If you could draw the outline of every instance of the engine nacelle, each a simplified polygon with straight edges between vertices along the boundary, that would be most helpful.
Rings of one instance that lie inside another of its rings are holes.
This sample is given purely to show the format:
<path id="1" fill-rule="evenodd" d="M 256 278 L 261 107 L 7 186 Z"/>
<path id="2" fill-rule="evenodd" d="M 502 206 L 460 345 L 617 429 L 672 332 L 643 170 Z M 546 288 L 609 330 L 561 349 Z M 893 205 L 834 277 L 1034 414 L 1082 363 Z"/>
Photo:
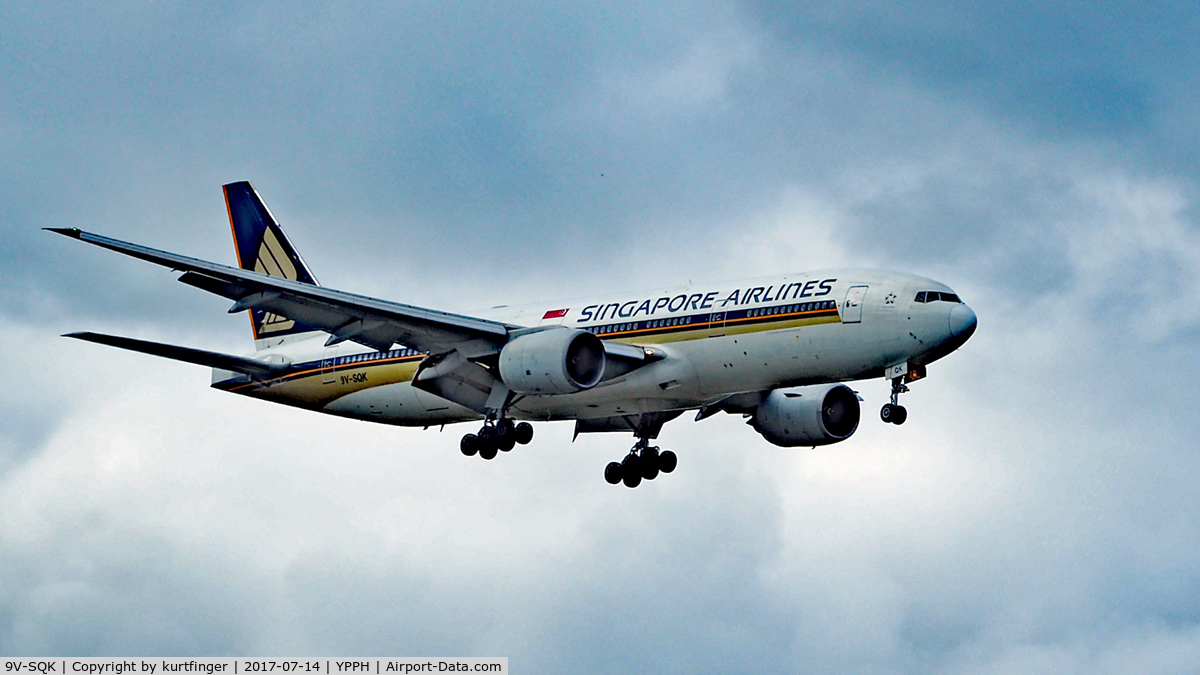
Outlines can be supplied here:
<path id="1" fill-rule="evenodd" d="M 860 419 L 860 406 L 856 394 L 844 384 L 826 384 L 772 390 L 758 406 L 753 419 L 753 426 L 764 438 L 773 444 L 785 447 L 826 445 L 844 440 L 854 434 Z"/>
<path id="2" fill-rule="evenodd" d="M 603 377 L 606 360 L 602 340 L 590 332 L 577 329 L 554 328 L 517 337 L 504 346 L 499 356 L 500 379 L 514 392 L 528 394 L 568 394 L 594 387 Z"/>

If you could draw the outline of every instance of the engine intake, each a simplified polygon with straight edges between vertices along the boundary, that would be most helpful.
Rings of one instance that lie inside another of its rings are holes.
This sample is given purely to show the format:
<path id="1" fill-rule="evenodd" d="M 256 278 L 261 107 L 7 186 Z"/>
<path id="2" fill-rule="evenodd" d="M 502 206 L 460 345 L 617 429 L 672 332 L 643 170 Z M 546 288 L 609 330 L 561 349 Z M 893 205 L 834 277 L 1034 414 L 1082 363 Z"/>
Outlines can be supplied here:
<path id="1" fill-rule="evenodd" d="M 589 332 L 577 329 L 554 328 L 517 337 L 504 346 L 499 356 L 500 379 L 514 392 L 528 394 L 568 394 L 594 387 L 603 377 L 606 362 L 604 347 L 601 339 Z"/>
<path id="2" fill-rule="evenodd" d="M 785 447 L 826 445 L 844 440 L 854 434 L 860 419 L 860 408 L 858 399 L 854 392 L 843 384 L 829 384 L 772 390 L 757 407 L 752 423 L 755 429 L 772 444 Z"/>

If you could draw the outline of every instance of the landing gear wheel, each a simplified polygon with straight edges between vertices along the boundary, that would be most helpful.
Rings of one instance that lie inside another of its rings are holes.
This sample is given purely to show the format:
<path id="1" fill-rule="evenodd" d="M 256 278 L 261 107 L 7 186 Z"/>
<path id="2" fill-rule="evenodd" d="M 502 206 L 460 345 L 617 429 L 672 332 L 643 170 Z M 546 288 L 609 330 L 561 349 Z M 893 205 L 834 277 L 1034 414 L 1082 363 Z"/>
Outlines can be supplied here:
<path id="1" fill-rule="evenodd" d="M 479 444 L 479 456 L 486 460 L 491 460 L 496 456 L 499 449 L 499 441 L 498 434 L 495 428 L 491 426 L 484 426 L 478 434 Z"/>
<path id="2" fill-rule="evenodd" d="M 655 426 L 643 425 L 635 429 L 636 442 L 622 461 L 609 463 L 605 470 L 605 480 L 611 484 L 622 483 L 630 488 L 636 487 L 644 480 L 649 481 L 654 480 L 662 474 L 671 473 L 677 466 L 677 458 L 674 452 L 661 450 L 656 446 L 649 445 L 662 423 Z"/>
<path id="3" fill-rule="evenodd" d="M 511 451 L 516 443 L 516 434 L 514 426 L 511 420 L 504 419 L 500 421 L 495 428 L 496 444 L 499 450 L 506 452 Z"/>
<path id="4" fill-rule="evenodd" d="M 658 456 L 658 467 L 661 472 L 667 474 L 673 472 L 677 465 L 677 457 L 674 451 L 662 451 Z"/>
<path id="5" fill-rule="evenodd" d="M 487 447 L 496 445 L 497 437 L 497 433 L 495 428 L 491 426 L 484 426 L 478 433 L 478 437 L 482 446 Z"/>
<path id="6" fill-rule="evenodd" d="M 473 434 L 465 434 L 460 441 L 460 449 L 463 454 L 468 457 L 473 456 L 480 450 L 480 441 L 477 435 Z"/>
<path id="7" fill-rule="evenodd" d="M 641 471 L 642 477 L 646 480 L 652 480 L 656 478 L 660 472 L 659 461 L 659 456 L 657 448 L 648 447 L 643 449 L 640 459 Z"/>
<path id="8" fill-rule="evenodd" d="M 640 461 L 636 454 L 630 454 L 621 463 L 622 474 L 622 479 L 627 488 L 636 488 L 640 483 L 642 479 Z"/>
<path id="9" fill-rule="evenodd" d="M 604 475 L 606 482 L 612 485 L 616 485 L 622 481 L 622 465 L 617 462 L 611 462 L 605 467 Z"/>
<path id="10" fill-rule="evenodd" d="M 505 418 L 501 418 L 495 423 L 495 428 L 500 437 L 509 436 L 513 434 L 515 427 L 515 425 L 511 419 Z"/>
<path id="11" fill-rule="evenodd" d="M 884 405 L 880 414 L 881 418 L 884 422 L 899 425 L 904 423 L 907 418 L 907 412 L 905 408 L 899 405 L 899 396 L 909 391 L 908 387 L 905 385 L 903 376 L 892 379 L 892 387 L 890 403 Z"/>
<path id="12" fill-rule="evenodd" d="M 881 420 L 886 423 L 893 423 L 897 413 L 898 406 L 888 403 L 883 406 L 880 413 Z"/>
<path id="13" fill-rule="evenodd" d="M 532 439 L 534 431 L 532 425 L 526 422 L 521 422 L 515 426 L 515 435 L 516 443 L 523 445 L 530 443 Z"/>

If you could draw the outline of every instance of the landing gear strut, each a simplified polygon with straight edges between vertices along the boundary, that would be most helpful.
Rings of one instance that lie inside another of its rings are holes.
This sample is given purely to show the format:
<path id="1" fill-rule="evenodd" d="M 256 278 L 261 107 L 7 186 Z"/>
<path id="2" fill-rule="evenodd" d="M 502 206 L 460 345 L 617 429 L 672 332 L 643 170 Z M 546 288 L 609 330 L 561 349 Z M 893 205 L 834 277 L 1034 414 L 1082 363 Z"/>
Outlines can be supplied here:
<path id="1" fill-rule="evenodd" d="M 495 458 L 500 451 L 509 452 L 516 444 L 527 445 L 533 438 L 533 426 L 526 422 L 514 423 L 511 419 L 503 417 L 493 420 L 490 416 L 477 434 L 465 434 L 460 442 L 460 451 L 467 456 L 478 455 L 487 461 Z"/>
<path id="2" fill-rule="evenodd" d="M 605 480 L 610 484 L 615 485 L 622 482 L 629 488 L 636 488 L 644 480 L 653 480 L 661 473 L 670 473 L 677 467 L 677 455 L 669 450 L 660 452 L 659 447 L 649 446 L 649 438 L 640 437 L 622 462 L 612 462 L 607 465 L 604 472 Z"/>
<path id="3" fill-rule="evenodd" d="M 898 398 L 901 393 L 905 393 L 909 391 L 908 387 L 905 385 L 902 377 L 897 377 L 892 380 L 891 402 L 883 406 L 880 413 L 882 421 L 899 425 L 903 424 L 907 418 L 907 412 L 905 408 L 899 405 Z"/>

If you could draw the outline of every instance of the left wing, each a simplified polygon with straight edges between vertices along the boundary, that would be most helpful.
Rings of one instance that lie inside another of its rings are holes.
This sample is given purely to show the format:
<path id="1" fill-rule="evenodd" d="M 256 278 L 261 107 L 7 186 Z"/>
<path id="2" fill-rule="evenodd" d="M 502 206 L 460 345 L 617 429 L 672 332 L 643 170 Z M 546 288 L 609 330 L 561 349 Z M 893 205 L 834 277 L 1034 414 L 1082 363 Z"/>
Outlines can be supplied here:
<path id="1" fill-rule="evenodd" d="M 70 228 L 46 228 L 51 231 L 182 272 L 180 281 L 235 301 L 230 313 L 259 308 L 330 333 L 327 346 L 350 340 L 384 352 L 396 343 L 432 355 L 414 380 L 414 385 L 478 410 L 484 409 L 473 390 L 483 392 L 485 400 L 498 383 L 493 373 L 474 361 L 497 354 L 509 340 L 529 331 L 542 330 L 390 302 L 187 257 Z M 665 357 L 659 349 L 601 340 L 609 363 L 603 379 L 611 379 Z M 73 337 L 196 363 L 215 365 L 213 353 L 153 344 L 154 350 L 125 338 L 76 333 Z M 246 360 L 231 368 L 232 360 L 219 367 L 262 377 L 257 362 Z"/>
<path id="2" fill-rule="evenodd" d="M 498 352 L 519 326 L 380 300 L 191 258 L 82 231 L 76 228 L 45 228 L 51 231 L 182 272 L 180 281 L 235 301 L 229 312 L 234 313 L 253 308 L 263 309 L 331 333 L 327 346 L 351 340 L 381 351 L 390 349 L 393 343 L 435 354 L 456 350 L 468 359 L 481 358 Z"/>

